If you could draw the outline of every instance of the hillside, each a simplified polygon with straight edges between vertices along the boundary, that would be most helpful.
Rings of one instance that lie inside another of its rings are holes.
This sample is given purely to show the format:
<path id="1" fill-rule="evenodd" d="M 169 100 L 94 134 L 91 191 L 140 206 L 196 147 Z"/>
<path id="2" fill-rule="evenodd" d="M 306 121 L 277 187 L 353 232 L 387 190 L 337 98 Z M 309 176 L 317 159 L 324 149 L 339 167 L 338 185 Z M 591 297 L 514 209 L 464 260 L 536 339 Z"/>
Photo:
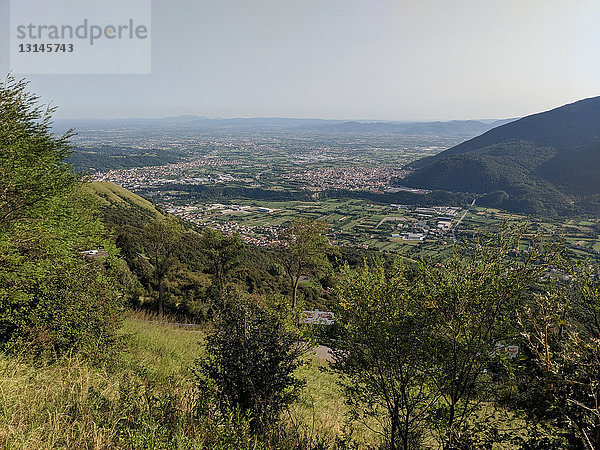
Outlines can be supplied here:
<path id="1" fill-rule="evenodd" d="M 523 213 L 534 213 L 552 215 L 590 211 L 597 202 L 593 199 L 600 191 L 600 96 L 583 100 L 545 112 L 529 116 L 496 128 L 432 157 L 422 159 L 411 164 L 415 171 L 401 182 L 405 185 L 413 187 L 485 194 L 477 203 L 495 206 Z"/>
<path id="2" fill-rule="evenodd" d="M 158 215 L 160 214 L 153 203 L 111 182 L 94 182 L 86 185 L 87 190 L 97 198 L 102 206 L 108 206 L 117 204 L 121 206 L 131 206 L 146 210 L 150 213 Z"/>

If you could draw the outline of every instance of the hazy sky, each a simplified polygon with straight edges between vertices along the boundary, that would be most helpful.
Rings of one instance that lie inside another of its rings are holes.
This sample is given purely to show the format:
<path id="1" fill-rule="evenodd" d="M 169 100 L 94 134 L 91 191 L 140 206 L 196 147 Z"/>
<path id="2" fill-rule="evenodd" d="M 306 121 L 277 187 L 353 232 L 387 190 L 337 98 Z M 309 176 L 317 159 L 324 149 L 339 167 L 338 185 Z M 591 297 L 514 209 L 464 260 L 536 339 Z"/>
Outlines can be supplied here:
<path id="1" fill-rule="evenodd" d="M 57 117 L 157 117 L 186 114 L 214 117 L 313 117 L 347 119 L 418 120 L 516 117 L 544 110 L 583 98 L 600 95 L 600 0 L 152 0 L 152 75 L 30 75 L 31 89 L 59 107 Z M 0 72 L 8 73 L 8 0 L 0 0 Z"/>

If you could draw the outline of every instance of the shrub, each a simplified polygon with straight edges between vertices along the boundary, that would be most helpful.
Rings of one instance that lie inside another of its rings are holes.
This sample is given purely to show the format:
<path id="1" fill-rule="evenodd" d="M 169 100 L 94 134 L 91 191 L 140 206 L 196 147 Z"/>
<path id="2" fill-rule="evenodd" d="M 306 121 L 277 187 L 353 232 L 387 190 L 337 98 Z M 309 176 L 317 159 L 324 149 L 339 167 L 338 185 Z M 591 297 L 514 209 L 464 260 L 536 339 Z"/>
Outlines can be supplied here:
<path id="1" fill-rule="evenodd" d="M 299 357 L 302 351 L 294 335 L 285 331 L 279 318 L 256 306 L 239 303 L 230 303 L 224 307 L 219 315 L 214 331 L 207 338 L 206 348 L 207 356 L 197 362 L 196 370 L 200 386 L 212 388 L 221 412 L 225 414 L 238 411 L 250 421 L 251 429 L 255 432 L 266 429 L 268 425 L 277 421 L 282 410 L 294 400 L 302 383 L 294 377 L 294 372 L 300 364 Z"/>

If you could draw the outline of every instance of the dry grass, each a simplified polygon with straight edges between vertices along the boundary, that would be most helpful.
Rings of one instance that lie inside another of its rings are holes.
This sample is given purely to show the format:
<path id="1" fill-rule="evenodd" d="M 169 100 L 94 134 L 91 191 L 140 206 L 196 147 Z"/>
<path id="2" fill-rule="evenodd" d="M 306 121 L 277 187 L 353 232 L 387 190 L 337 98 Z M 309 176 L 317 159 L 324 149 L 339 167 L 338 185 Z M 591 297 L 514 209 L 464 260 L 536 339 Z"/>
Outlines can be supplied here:
<path id="1" fill-rule="evenodd" d="M 77 449 L 132 448 L 211 448 L 211 441 L 222 442 L 218 447 L 228 448 L 229 444 L 238 448 L 252 439 L 243 428 L 226 430 L 219 421 L 211 422 L 209 417 L 199 417 L 197 408 L 198 400 L 188 369 L 201 352 L 200 342 L 204 333 L 148 322 L 152 317 L 139 316 L 127 318 L 123 326 L 123 335 L 127 337 L 127 349 L 106 367 L 94 367 L 77 358 L 65 358 L 51 365 L 37 367 L 29 360 L 0 356 L 0 448 L 21 449 L 43 449 L 54 448 Z"/>
<path id="2" fill-rule="evenodd" d="M 4 448 L 43 449 L 48 448 L 103 448 L 115 439 L 111 430 L 101 428 L 93 418 L 90 410 L 95 408 L 91 401 L 91 392 L 100 392 L 106 395 L 114 394 L 118 389 L 119 381 L 104 371 L 91 369 L 79 361 L 68 359 L 52 366 L 36 369 L 30 363 L 3 358 L 0 361 L 0 395 L 1 399 L 0 420 L 0 445 Z"/>
<path id="3" fill-rule="evenodd" d="M 189 368 L 201 353 L 205 331 L 155 323 L 156 317 L 135 312 L 125 320 L 121 331 L 127 343 L 123 352 L 111 363 L 103 367 L 92 366 L 78 358 L 66 358 L 51 365 L 37 367 L 29 360 L 0 356 L 0 448 L 21 449 L 195 448 L 264 448 L 244 426 L 233 426 L 230 419 L 216 418 L 198 411 L 197 405 L 202 403 L 193 383 Z M 331 443 L 341 430 L 345 411 L 333 375 L 319 372 L 321 361 L 313 360 L 311 364 L 303 367 L 299 374 L 307 380 L 307 387 L 286 418 L 288 431 L 294 429 L 306 443 L 321 441 Z M 270 448 L 279 448 L 280 443 Z"/>
<path id="4" fill-rule="evenodd" d="M 251 436 L 246 426 L 200 408 L 204 396 L 196 391 L 189 369 L 202 353 L 202 343 L 207 330 L 178 327 L 156 322 L 158 318 L 149 314 L 135 313 L 129 315 L 122 326 L 122 334 L 126 339 L 125 350 L 111 363 L 102 367 L 92 366 L 76 357 L 64 359 L 51 365 L 36 367 L 30 360 L 0 355 L 0 448 L 19 449 L 42 449 L 175 448 L 179 449 L 204 448 L 224 449 L 255 448 L 311 448 L 319 443 L 319 448 L 336 448 L 335 441 L 349 430 L 345 427 L 347 410 L 335 375 L 322 370 L 329 363 L 311 356 L 306 356 L 308 363 L 300 368 L 298 374 L 307 383 L 299 399 L 285 415 L 283 438 L 268 445 Z M 360 448 L 375 448 L 381 438 L 363 426 L 354 423 L 352 441 Z M 483 411 L 484 415 L 494 412 L 493 420 L 501 432 L 516 433 L 510 429 L 521 425 L 511 414 L 499 417 L 500 412 L 492 408 Z"/>

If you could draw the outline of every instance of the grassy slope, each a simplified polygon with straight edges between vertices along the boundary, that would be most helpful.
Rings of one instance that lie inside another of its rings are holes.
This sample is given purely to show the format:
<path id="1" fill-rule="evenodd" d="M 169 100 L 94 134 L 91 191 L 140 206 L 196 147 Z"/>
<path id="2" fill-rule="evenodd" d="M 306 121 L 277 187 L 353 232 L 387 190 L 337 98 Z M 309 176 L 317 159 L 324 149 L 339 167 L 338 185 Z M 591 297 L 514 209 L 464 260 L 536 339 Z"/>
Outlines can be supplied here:
<path id="1" fill-rule="evenodd" d="M 94 182 L 86 185 L 86 189 L 96 197 L 100 201 L 101 205 L 106 206 L 113 205 L 126 206 L 129 204 L 133 204 L 158 215 L 159 214 L 153 204 L 149 201 L 111 182 Z"/>
<path id="2" fill-rule="evenodd" d="M 0 447 L 29 449 L 56 448 L 105 448 L 113 445 L 137 448 L 160 448 L 161 430 L 150 423 L 141 430 L 119 427 L 120 423 L 134 420 L 136 409 L 148 409 L 154 394 L 177 394 L 177 409 L 182 410 L 189 409 L 194 397 L 189 368 L 202 352 L 202 342 L 206 332 L 156 323 L 148 316 L 130 315 L 123 324 L 122 332 L 128 343 L 118 361 L 109 368 L 94 368 L 74 358 L 48 367 L 35 368 L 28 362 L 0 356 Z M 335 376 L 319 370 L 327 364 L 308 355 L 308 363 L 299 370 L 300 377 L 306 380 L 306 385 L 299 400 L 284 417 L 307 436 L 321 435 L 331 442 L 343 429 L 346 409 Z M 198 448 L 198 440 L 188 442 L 182 436 L 179 446 L 183 448 Z M 363 442 L 372 439 L 367 432 L 359 430 L 354 437 Z M 209 438 L 202 438 L 202 430 L 194 433 L 206 442 Z"/>
<path id="3" fill-rule="evenodd" d="M 123 324 L 123 333 L 128 336 L 129 345 L 123 359 L 134 368 L 139 366 L 148 369 L 152 377 L 159 379 L 172 378 L 179 382 L 185 382 L 189 374 L 188 369 L 202 353 L 202 343 L 206 332 L 195 329 L 183 328 L 155 323 L 153 317 L 145 315 L 130 316 Z"/>
<path id="4" fill-rule="evenodd" d="M 128 343 L 120 359 L 109 368 L 92 367 L 76 359 L 67 359 L 56 365 L 36 368 L 29 362 L 0 356 L 0 448 L 22 449 L 149 448 L 201 448 L 218 449 L 259 448 L 245 430 L 229 425 L 193 418 L 193 407 L 203 395 L 196 396 L 189 368 L 202 353 L 203 330 L 180 328 L 154 322 L 154 317 L 130 315 L 123 324 L 122 333 L 128 337 Z M 336 375 L 323 371 L 328 363 L 307 355 L 308 364 L 300 368 L 298 375 L 307 382 L 299 399 L 284 415 L 284 420 L 315 446 L 320 440 L 325 448 L 334 448 L 335 437 L 344 434 L 347 408 L 343 401 Z M 483 415 L 492 414 L 500 431 L 516 428 L 523 424 L 510 413 L 484 407 Z M 355 423 L 351 438 L 361 449 L 378 444 L 379 437 L 362 425 Z M 168 423 L 169 416 L 161 413 L 169 404 L 176 417 L 175 423 Z M 548 431 L 542 427 L 538 430 L 543 434 Z"/>
<path id="5" fill-rule="evenodd" d="M 105 448 L 116 442 L 127 442 L 127 447 L 137 440 L 136 436 L 122 436 L 123 429 L 118 423 L 133 420 L 136 415 L 135 408 L 143 409 L 148 406 L 150 389 L 159 386 L 159 391 L 167 389 L 178 392 L 182 399 L 189 398 L 192 386 L 187 373 L 187 368 L 200 353 L 201 348 L 198 344 L 204 333 L 145 322 L 137 318 L 128 318 L 123 324 L 123 334 L 129 336 L 126 350 L 110 368 L 91 367 L 75 357 L 47 367 L 34 368 L 30 362 L 0 356 L 0 448 Z M 144 434 L 152 436 L 152 430 L 144 430 Z"/>

